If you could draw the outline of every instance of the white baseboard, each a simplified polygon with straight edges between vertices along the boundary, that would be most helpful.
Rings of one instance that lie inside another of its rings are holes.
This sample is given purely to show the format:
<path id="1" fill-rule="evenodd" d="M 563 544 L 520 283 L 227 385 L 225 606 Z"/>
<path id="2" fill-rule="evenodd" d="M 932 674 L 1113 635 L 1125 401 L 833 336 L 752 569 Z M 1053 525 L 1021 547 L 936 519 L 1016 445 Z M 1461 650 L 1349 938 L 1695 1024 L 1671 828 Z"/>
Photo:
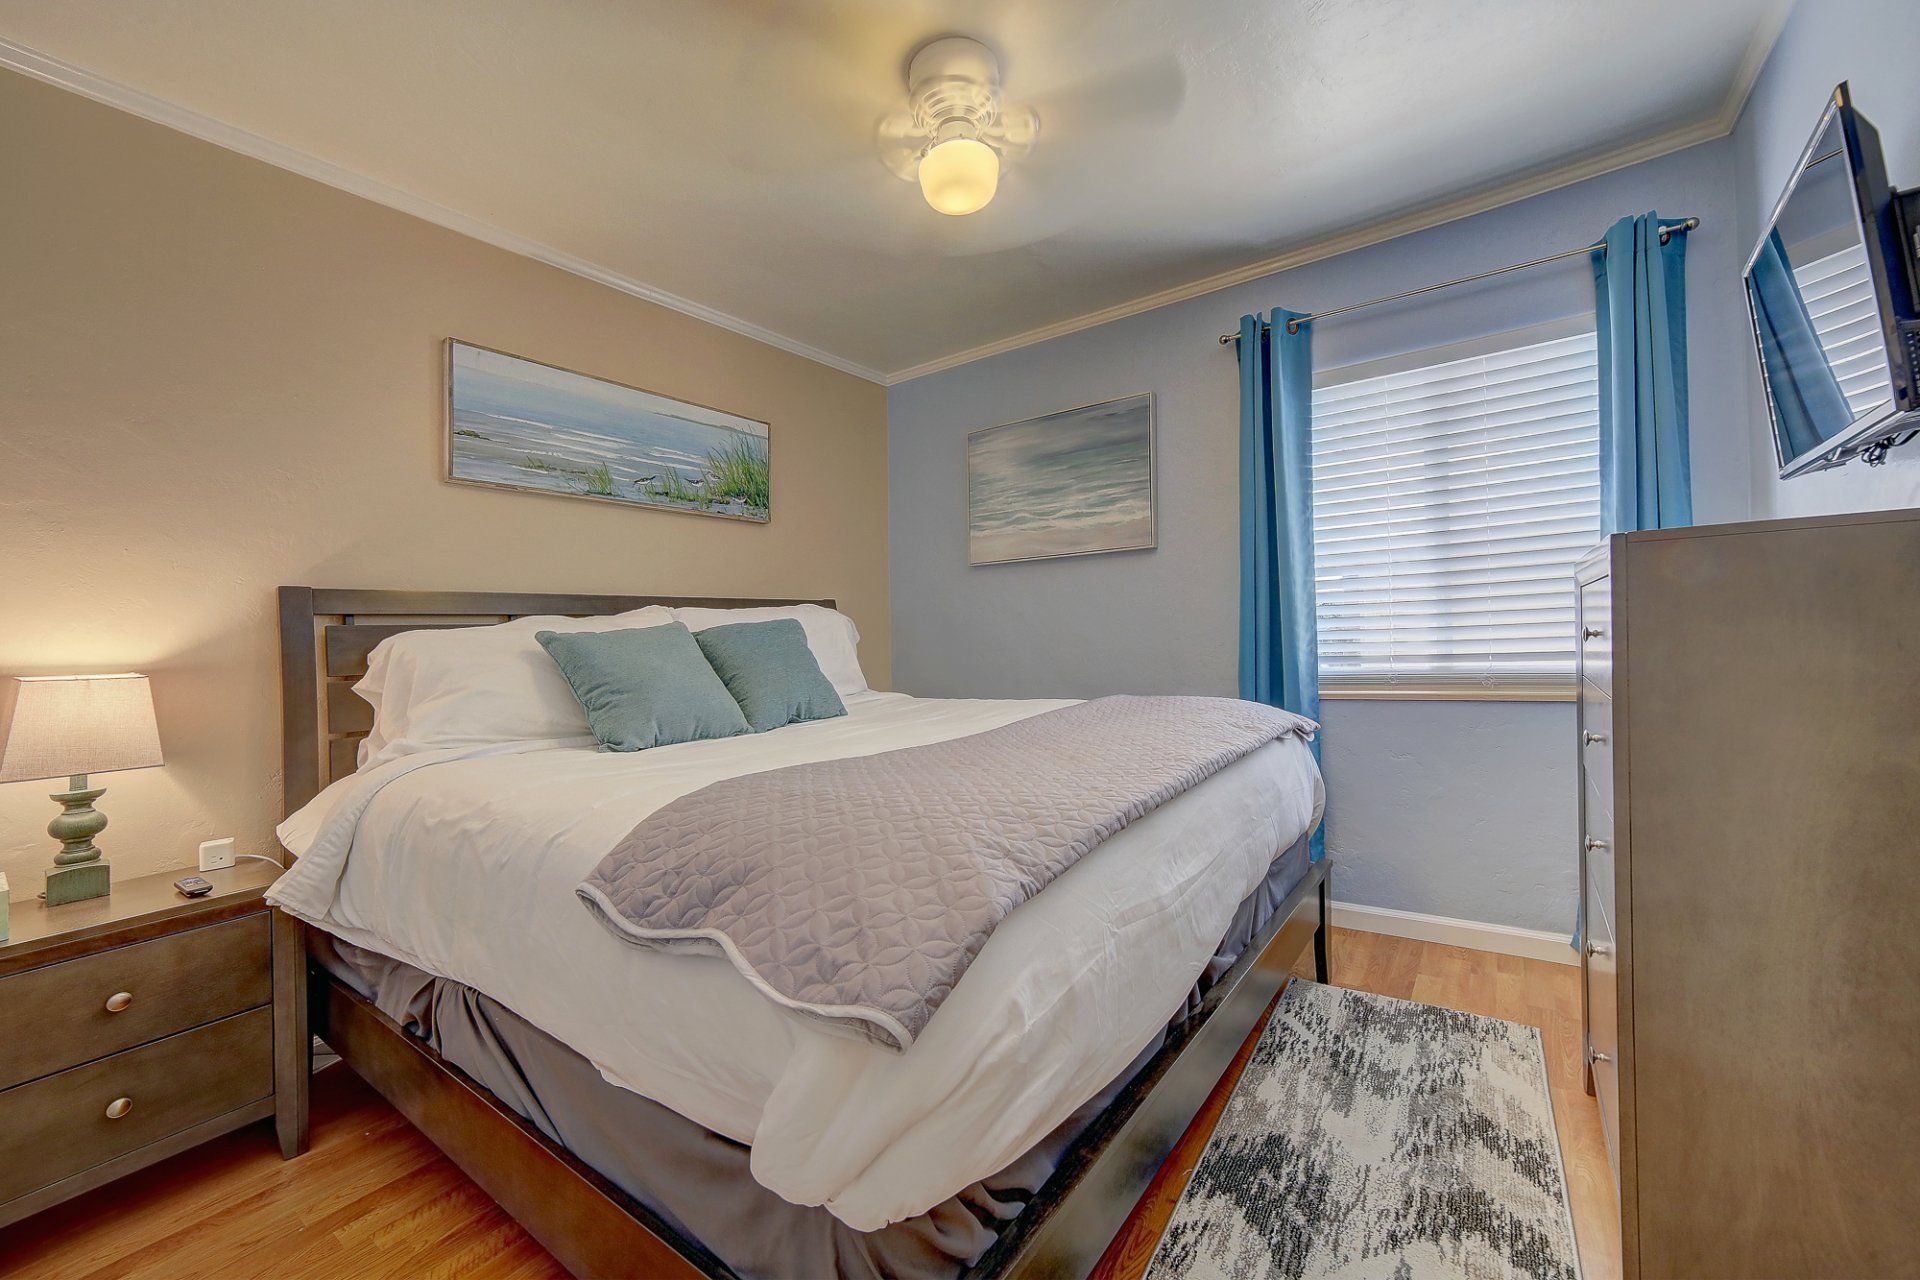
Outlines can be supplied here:
<path id="1" fill-rule="evenodd" d="M 1330 906 L 1333 926 L 1572 965 L 1580 961 L 1568 935 L 1336 901 Z"/>

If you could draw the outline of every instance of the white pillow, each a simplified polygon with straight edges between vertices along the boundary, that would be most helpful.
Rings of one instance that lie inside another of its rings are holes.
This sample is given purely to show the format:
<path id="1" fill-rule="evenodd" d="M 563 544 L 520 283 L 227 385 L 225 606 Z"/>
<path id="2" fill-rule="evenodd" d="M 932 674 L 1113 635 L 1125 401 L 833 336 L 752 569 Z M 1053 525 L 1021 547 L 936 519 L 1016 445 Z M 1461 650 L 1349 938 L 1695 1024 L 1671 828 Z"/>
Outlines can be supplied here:
<path id="1" fill-rule="evenodd" d="M 721 625 L 795 618 L 801 622 L 810 649 L 823 672 L 842 698 L 863 692 L 869 688 L 856 655 L 859 634 L 852 620 L 838 611 L 811 604 L 793 606 L 733 608 L 675 608 L 672 615 L 694 633 Z"/>
<path id="2" fill-rule="evenodd" d="M 641 628 L 670 624 L 674 615 L 662 606 L 648 606 L 627 613 L 580 618 L 552 616 L 524 618 L 492 626 L 404 632 L 382 641 L 369 656 L 368 671 L 354 689 L 375 708 L 374 725 L 359 749 L 359 766 L 419 751 L 519 741 L 559 740 L 592 736 L 583 709 L 552 659 L 534 637 L 538 631 L 585 632 Z"/>

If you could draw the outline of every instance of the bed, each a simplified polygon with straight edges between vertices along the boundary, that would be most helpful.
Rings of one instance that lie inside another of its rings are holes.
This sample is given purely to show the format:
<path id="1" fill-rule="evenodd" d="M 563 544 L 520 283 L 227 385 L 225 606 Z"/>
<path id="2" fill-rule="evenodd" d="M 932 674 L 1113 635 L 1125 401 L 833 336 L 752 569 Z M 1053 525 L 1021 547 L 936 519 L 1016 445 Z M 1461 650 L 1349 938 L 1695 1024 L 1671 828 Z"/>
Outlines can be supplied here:
<path id="1" fill-rule="evenodd" d="M 634 754 L 507 746 L 359 768 L 373 709 L 352 692 L 376 644 L 401 630 L 483 625 L 531 615 L 596 616 L 658 606 L 740 608 L 802 602 L 288 589 L 281 589 L 286 796 L 289 850 L 307 855 L 292 875 L 325 887 L 290 903 L 310 923 L 312 1023 L 334 1048 L 577 1274 L 697 1275 L 773 1274 L 768 1248 L 727 1224 L 757 1221 L 811 1242 L 797 1266 L 904 1274 L 1085 1275 L 1291 968 L 1309 945 L 1324 976 L 1327 866 L 1305 861 L 1305 837 L 1318 815 L 1319 781 L 1302 742 L 1272 742 L 1123 830 L 1002 922 L 923 1039 L 902 1055 L 808 1029 L 764 1000 L 720 958 L 634 952 L 588 922 L 569 889 L 635 817 L 721 777 L 974 734 L 1063 704 L 921 700 L 866 691 L 848 699 L 846 717 L 722 743 L 693 743 Z M 1105 947 L 1073 949 L 1095 919 L 1115 936 Z"/>

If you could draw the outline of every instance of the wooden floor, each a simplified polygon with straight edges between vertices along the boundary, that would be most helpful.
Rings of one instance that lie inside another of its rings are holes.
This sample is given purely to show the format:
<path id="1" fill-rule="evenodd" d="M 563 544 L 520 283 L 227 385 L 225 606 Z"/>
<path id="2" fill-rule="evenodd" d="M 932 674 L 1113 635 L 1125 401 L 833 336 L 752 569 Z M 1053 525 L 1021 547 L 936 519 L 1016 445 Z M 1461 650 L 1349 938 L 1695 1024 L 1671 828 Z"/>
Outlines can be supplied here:
<path id="1" fill-rule="evenodd" d="M 294 1163 L 280 1160 L 269 1123 L 242 1130 L 0 1232 L 0 1275 L 70 1280 L 144 1277 L 273 1278 L 277 1280 L 364 1280 L 443 1277 L 481 1280 L 562 1277 L 557 1264 L 405 1121 L 344 1067 L 317 1076 L 313 1095 L 313 1150 Z M 1377 935 L 1335 930 L 1333 977 L 1342 985 L 1530 1023 L 1544 1032 L 1554 1104 L 1587 1280 L 1613 1280 L 1619 1273 L 1615 1200 L 1594 1102 L 1583 1093 L 1577 968 Z M 1238 1060 L 1100 1265 L 1101 1280 L 1138 1277 L 1241 1067 Z"/>

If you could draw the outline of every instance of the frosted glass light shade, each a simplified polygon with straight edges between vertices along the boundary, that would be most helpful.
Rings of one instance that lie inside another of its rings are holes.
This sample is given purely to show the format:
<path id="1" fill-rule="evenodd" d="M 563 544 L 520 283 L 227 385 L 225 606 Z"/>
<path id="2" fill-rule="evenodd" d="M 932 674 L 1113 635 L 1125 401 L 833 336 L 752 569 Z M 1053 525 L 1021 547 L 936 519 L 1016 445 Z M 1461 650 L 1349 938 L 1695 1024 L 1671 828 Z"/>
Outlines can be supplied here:
<path id="1" fill-rule="evenodd" d="M 971 138 L 952 138 L 933 147 L 920 161 L 918 179 L 925 199 L 937 211 L 951 215 L 964 215 L 977 211 L 990 202 L 996 193 L 1000 169 L 999 155 L 987 144 Z"/>
<path id="2" fill-rule="evenodd" d="M 10 699 L 0 703 L 0 783 L 149 767 L 163 764 L 149 683 L 143 674 L 23 678 L 10 681 Z"/>

